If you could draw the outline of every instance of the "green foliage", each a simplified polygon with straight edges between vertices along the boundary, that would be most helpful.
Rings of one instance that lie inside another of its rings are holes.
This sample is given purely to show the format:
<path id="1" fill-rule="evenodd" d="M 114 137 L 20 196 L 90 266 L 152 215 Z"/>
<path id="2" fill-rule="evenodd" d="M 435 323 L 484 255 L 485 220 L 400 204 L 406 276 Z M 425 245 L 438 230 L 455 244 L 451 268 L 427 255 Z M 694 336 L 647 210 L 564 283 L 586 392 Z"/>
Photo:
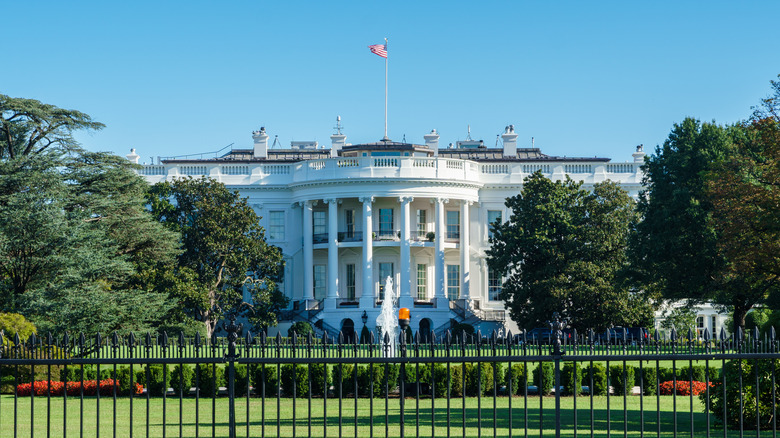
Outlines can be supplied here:
<path id="1" fill-rule="evenodd" d="M 510 387 L 510 378 L 511 380 L 511 392 L 518 395 L 524 395 L 528 380 L 528 366 L 524 363 L 517 363 L 508 368 L 505 374 L 505 383 L 508 391 Z"/>
<path id="2" fill-rule="evenodd" d="M 709 392 L 711 412 L 722 425 L 724 421 L 723 414 L 724 410 L 728 413 L 727 426 L 732 429 L 739 428 L 740 412 L 740 397 L 742 402 L 743 428 L 754 431 L 756 427 L 756 392 L 758 388 L 758 412 L 760 419 L 760 429 L 765 430 L 771 429 L 773 423 L 772 374 L 780 375 L 780 362 L 763 359 L 758 361 L 750 360 L 729 360 L 722 369 L 726 379 L 726 395 L 724 399 L 723 380 L 715 380 Z M 780 404 L 780 392 L 776 392 L 774 405 Z M 703 392 L 699 396 L 703 404 L 706 400 L 707 393 Z M 757 375 L 759 380 L 759 387 L 756 389 L 756 379 Z M 739 381 L 742 377 L 742 386 L 740 389 Z"/>
<path id="3" fill-rule="evenodd" d="M 275 325 L 277 321 L 277 313 L 287 305 L 287 300 L 277 288 L 275 281 L 281 273 L 282 258 L 280 249 L 266 243 L 263 229 L 259 224 L 259 218 L 244 198 L 215 180 L 186 178 L 156 184 L 149 189 L 147 198 L 154 216 L 172 230 L 181 234 L 181 240 L 184 251 L 178 258 L 178 267 L 191 269 L 199 286 L 191 293 L 185 292 L 175 298 L 181 302 L 181 308 L 187 316 L 205 324 L 207 335 L 211 334 L 218 320 L 227 312 L 238 312 L 246 315 L 256 330 Z M 252 296 L 251 303 L 242 303 L 242 288 L 247 288 Z"/>
<path id="4" fill-rule="evenodd" d="M 303 342 L 311 332 L 312 336 L 314 334 L 314 330 L 310 322 L 304 321 L 295 321 L 288 330 L 288 337 L 292 337 L 293 332 L 297 334 L 299 342 Z"/>
<path id="5" fill-rule="evenodd" d="M 385 389 L 384 384 L 384 367 L 379 364 L 375 364 L 373 367 L 363 366 L 358 367 L 358 381 L 359 395 L 364 396 L 369 396 L 372 389 L 371 385 L 373 382 L 373 397 L 383 397 Z"/>
<path id="6" fill-rule="evenodd" d="M 37 332 L 34 324 L 26 319 L 23 315 L 15 313 L 6 313 L 0 312 L 0 330 L 3 334 L 4 345 L 7 347 L 13 346 L 14 337 L 18 334 L 21 342 L 27 340 L 32 334 Z"/>
<path id="7" fill-rule="evenodd" d="M 670 332 L 674 328 L 679 335 L 687 332 L 687 330 L 695 326 L 696 314 L 689 306 L 681 306 L 663 312 L 664 320 L 660 323 L 660 327 Z"/>
<path id="8" fill-rule="evenodd" d="M 549 395 L 554 385 L 554 368 L 552 363 L 548 362 L 543 362 L 537 365 L 533 372 L 534 382 L 538 389 L 540 395 Z"/>
<path id="9" fill-rule="evenodd" d="M 170 384 L 174 394 L 178 395 L 181 391 L 181 395 L 187 395 L 193 385 L 194 372 L 193 368 L 186 364 L 182 365 L 175 365 L 171 374 Z"/>
<path id="10" fill-rule="evenodd" d="M 308 377 L 308 373 L 305 365 L 298 364 L 294 366 L 291 364 L 286 364 L 281 366 L 281 384 L 283 393 L 289 397 L 293 397 L 293 391 L 295 391 L 296 397 L 303 397 L 308 395 L 309 388 Z"/>
<path id="11" fill-rule="evenodd" d="M 615 395 L 632 395 L 631 391 L 634 385 L 635 379 L 635 368 L 631 365 L 625 365 L 625 379 L 624 376 L 624 365 L 614 365 L 609 368 L 610 374 L 609 379 Z"/>
<path id="12" fill-rule="evenodd" d="M 493 391 L 493 366 L 489 363 L 480 363 L 478 364 L 466 363 L 465 373 L 466 375 L 466 396 L 477 396 L 481 390 L 481 395 L 492 395 Z"/>
<path id="13" fill-rule="evenodd" d="M 170 386 L 171 373 L 166 364 L 152 364 L 145 367 L 143 373 L 138 373 L 137 375 L 138 383 L 146 387 L 150 395 L 155 396 L 162 396 Z"/>
<path id="14" fill-rule="evenodd" d="M 658 388 L 658 384 L 656 381 L 656 369 L 651 367 L 642 367 L 641 374 L 637 373 L 637 380 L 639 380 L 639 376 L 641 375 L 642 381 L 640 385 L 640 382 L 635 382 L 640 386 L 642 386 L 643 395 L 648 396 L 652 396 L 657 394 Z"/>
<path id="15" fill-rule="evenodd" d="M 352 364 L 343 364 L 339 365 L 334 365 L 331 371 L 333 385 L 336 396 L 350 394 L 354 392 L 354 380 L 355 366 Z"/>
<path id="16" fill-rule="evenodd" d="M 536 172 L 524 180 L 523 189 L 519 195 L 507 199 L 506 204 L 512 211 L 509 221 L 496 225 L 487 260 L 489 266 L 505 277 L 501 298 L 506 301 L 512 319 L 526 328 L 536 327 L 548 320 L 553 312 L 558 312 L 577 329 L 602 329 L 615 325 L 632 326 L 641 325 L 651 320 L 652 314 L 646 300 L 637 293 L 629 293 L 629 288 L 623 284 L 623 271 L 627 263 L 626 251 L 630 227 L 637 219 L 632 198 L 616 184 L 611 182 L 595 184 L 592 194 L 582 189 L 581 184 L 571 180 L 553 181 Z"/>
<path id="17" fill-rule="evenodd" d="M 564 388 L 564 390 L 567 395 L 580 394 L 582 393 L 583 379 L 583 374 L 579 362 L 565 362 L 561 371 L 561 384 Z"/>
<path id="18" fill-rule="evenodd" d="M 266 366 L 260 365 L 253 365 L 250 368 L 253 390 L 258 396 L 263 394 L 263 389 L 265 389 L 265 396 L 277 396 L 277 385 L 280 385 L 277 368 L 275 365 L 270 365 Z"/>
<path id="19" fill-rule="evenodd" d="M 450 370 L 450 397 L 462 397 L 464 393 L 463 391 L 464 385 L 463 379 L 464 377 L 463 370 L 463 366 L 459 366 L 451 365 Z"/>
<path id="20" fill-rule="evenodd" d="M 594 363 L 593 365 L 585 368 L 583 373 L 584 385 L 590 386 L 590 390 L 593 395 L 606 395 L 608 389 L 607 382 L 606 369 L 604 365 L 599 363 Z M 593 383 L 591 386 L 591 380 Z"/>
<path id="21" fill-rule="evenodd" d="M 214 368 L 213 364 L 198 364 L 195 368 L 192 383 L 197 382 L 197 389 L 200 396 L 211 398 L 216 397 L 219 393 L 219 388 L 226 385 L 225 376 L 225 372 L 223 368 L 218 366 Z"/>
<path id="22" fill-rule="evenodd" d="M 473 326 L 469 324 L 459 323 L 452 323 L 451 330 L 451 334 L 456 341 L 459 342 L 465 331 L 466 338 L 468 342 L 475 334 L 475 330 Z"/>
<path id="23" fill-rule="evenodd" d="M 705 366 L 695 366 L 691 367 L 687 366 L 684 366 L 679 369 L 678 376 L 678 380 L 690 381 L 692 375 L 692 380 L 694 381 L 705 382 Z"/>
<path id="24" fill-rule="evenodd" d="M 247 365 L 238 364 L 235 366 L 234 391 L 235 397 L 243 397 L 248 394 L 249 372 Z"/>

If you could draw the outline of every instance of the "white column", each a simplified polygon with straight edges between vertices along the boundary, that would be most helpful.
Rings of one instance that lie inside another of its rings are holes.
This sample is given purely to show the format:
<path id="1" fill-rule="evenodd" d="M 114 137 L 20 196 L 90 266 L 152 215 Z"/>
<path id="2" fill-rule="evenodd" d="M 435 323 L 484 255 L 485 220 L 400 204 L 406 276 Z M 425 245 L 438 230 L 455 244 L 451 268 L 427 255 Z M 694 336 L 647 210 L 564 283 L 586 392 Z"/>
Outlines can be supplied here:
<path id="1" fill-rule="evenodd" d="M 338 296 L 338 257 L 337 222 L 338 213 L 337 210 L 338 200 L 334 198 L 326 200 L 328 207 L 328 270 L 326 307 L 335 309 Z"/>
<path id="2" fill-rule="evenodd" d="M 303 210 L 303 242 L 304 286 L 303 297 L 307 300 L 314 300 L 313 269 L 313 220 L 312 201 L 306 201 L 302 204 Z"/>
<path id="3" fill-rule="evenodd" d="M 446 277 L 444 258 L 444 240 L 446 227 L 444 217 L 445 215 L 444 204 L 446 200 L 442 198 L 435 198 L 435 266 L 434 270 L 435 288 L 435 297 L 437 300 L 437 308 L 439 305 L 438 300 L 443 300 L 442 305 L 446 305 L 445 285 Z"/>
<path id="4" fill-rule="evenodd" d="M 412 308 L 413 304 L 413 300 L 411 294 L 411 268 L 410 245 L 410 203 L 414 197 L 399 197 L 401 204 L 401 231 L 400 254 L 400 296 L 399 303 L 400 307 Z"/>
<path id="5" fill-rule="evenodd" d="M 373 197 L 367 197 L 361 197 L 360 200 L 363 204 L 363 264 L 362 268 L 363 274 L 363 285 L 360 300 L 360 308 L 374 308 L 374 285 L 372 268 L 373 262 L 372 211 L 372 207 Z"/>
<path id="6" fill-rule="evenodd" d="M 470 257 L 469 250 L 470 242 L 469 235 L 470 221 L 469 219 L 470 201 L 463 200 L 461 202 L 460 225 L 460 249 L 461 291 L 460 298 L 466 300 L 470 300 Z"/>

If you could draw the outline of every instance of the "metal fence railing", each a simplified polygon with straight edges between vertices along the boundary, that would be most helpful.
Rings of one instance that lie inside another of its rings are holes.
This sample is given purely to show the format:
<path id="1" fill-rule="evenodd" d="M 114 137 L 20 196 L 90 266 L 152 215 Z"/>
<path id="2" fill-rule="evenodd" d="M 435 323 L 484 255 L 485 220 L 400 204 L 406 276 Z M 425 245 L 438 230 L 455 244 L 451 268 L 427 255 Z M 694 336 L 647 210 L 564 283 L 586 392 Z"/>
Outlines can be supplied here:
<path id="1" fill-rule="evenodd" d="M 110 336 L 14 339 L 0 337 L 0 436 L 253 436 L 448 436 L 556 436 L 588 437 L 633 436 L 776 436 L 778 342 L 774 332 L 711 336 L 706 330 L 701 338 L 672 332 L 671 337 L 623 338 L 565 331 L 563 322 L 554 319 L 549 343 L 533 342 L 522 335 L 483 335 L 403 336 L 360 343 L 360 336 L 267 338 L 263 335 L 254 338 L 233 321 L 224 325 L 227 338 Z"/>

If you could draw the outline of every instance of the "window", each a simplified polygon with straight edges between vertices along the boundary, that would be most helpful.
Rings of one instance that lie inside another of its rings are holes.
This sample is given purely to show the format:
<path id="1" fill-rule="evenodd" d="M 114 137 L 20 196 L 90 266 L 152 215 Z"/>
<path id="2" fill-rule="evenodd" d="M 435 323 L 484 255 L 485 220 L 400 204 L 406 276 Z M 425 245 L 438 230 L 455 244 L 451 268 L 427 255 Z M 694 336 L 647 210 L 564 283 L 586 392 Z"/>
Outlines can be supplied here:
<path id="1" fill-rule="evenodd" d="M 427 264 L 417 264 L 417 300 L 427 300 Z"/>
<path id="2" fill-rule="evenodd" d="M 393 271 L 393 263 L 379 263 L 379 300 L 384 300 L 385 286 L 386 281 L 388 277 L 394 278 Z"/>
<path id="3" fill-rule="evenodd" d="M 714 314 L 711 317 L 711 338 L 715 339 L 717 336 L 717 318 Z"/>
<path id="4" fill-rule="evenodd" d="M 488 226 L 488 238 L 492 238 L 494 233 L 493 232 L 493 224 L 497 221 L 501 222 L 502 215 L 502 211 L 496 210 L 488 210 L 487 214 Z"/>
<path id="5" fill-rule="evenodd" d="M 460 236 L 460 216 L 459 211 L 447 211 L 446 217 L 446 221 L 447 239 L 458 239 Z"/>
<path id="6" fill-rule="evenodd" d="M 426 238 L 427 232 L 427 210 L 417 210 L 417 238 Z"/>
<path id="7" fill-rule="evenodd" d="M 324 211 L 313 211 L 313 234 L 317 235 L 319 234 L 323 234 L 327 233 L 327 229 L 326 212 Z"/>
<path id="8" fill-rule="evenodd" d="M 450 300 L 455 300 L 459 299 L 460 291 L 460 265 L 447 265 L 446 268 L 447 290 L 447 295 Z"/>
<path id="9" fill-rule="evenodd" d="M 379 238 L 388 239 L 388 238 L 392 239 L 394 237 L 393 230 L 393 208 L 386 208 L 384 209 L 379 209 Z"/>
<path id="10" fill-rule="evenodd" d="M 696 331 L 698 336 L 702 336 L 705 328 L 705 317 L 703 316 L 697 316 L 696 321 Z"/>
<path id="11" fill-rule="evenodd" d="M 355 278 L 355 264 L 346 264 L 346 299 L 351 300 L 355 300 L 355 283 L 356 285 Z"/>
<path id="12" fill-rule="evenodd" d="M 314 265 L 314 298 L 319 300 L 325 298 L 326 280 L 326 265 Z"/>
<path id="13" fill-rule="evenodd" d="M 285 236 L 285 215 L 284 211 L 269 211 L 269 218 L 268 239 L 272 241 L 279 241 L 284 240 Z"/>
<path id="14" fill-rule="evenodd" d="M 346 237 L 350 239 L 354 238 L 355 223 L 354 222 L 354 209 L 345 209 L 345 231 Z"/>
<path id="15" fill-rule="evenodd" d="M 496 301 L 500 299 L 499 296 L 502 289 L 502 279 L 500 275 L 493 269 L 489 268 L 488 273 L 488 299 L 491 300 Z"/>

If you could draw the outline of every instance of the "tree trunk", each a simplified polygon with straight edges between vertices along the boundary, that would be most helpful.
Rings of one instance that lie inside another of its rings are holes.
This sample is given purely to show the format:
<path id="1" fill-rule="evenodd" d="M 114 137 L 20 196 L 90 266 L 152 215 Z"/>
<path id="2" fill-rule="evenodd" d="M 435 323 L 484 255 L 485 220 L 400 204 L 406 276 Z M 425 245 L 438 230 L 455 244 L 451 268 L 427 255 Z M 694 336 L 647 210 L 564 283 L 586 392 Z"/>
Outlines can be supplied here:
<path id="1" fill-rule="evenodd" d="M 734 334 L 735 336 L 738 328 L 742 329 L 744 335 L 745 323 L 745 319 L 746 315 L 750 308 L 745 309 L 740 306 L 735 306 L 733 314 L 734 326 Z"/>

